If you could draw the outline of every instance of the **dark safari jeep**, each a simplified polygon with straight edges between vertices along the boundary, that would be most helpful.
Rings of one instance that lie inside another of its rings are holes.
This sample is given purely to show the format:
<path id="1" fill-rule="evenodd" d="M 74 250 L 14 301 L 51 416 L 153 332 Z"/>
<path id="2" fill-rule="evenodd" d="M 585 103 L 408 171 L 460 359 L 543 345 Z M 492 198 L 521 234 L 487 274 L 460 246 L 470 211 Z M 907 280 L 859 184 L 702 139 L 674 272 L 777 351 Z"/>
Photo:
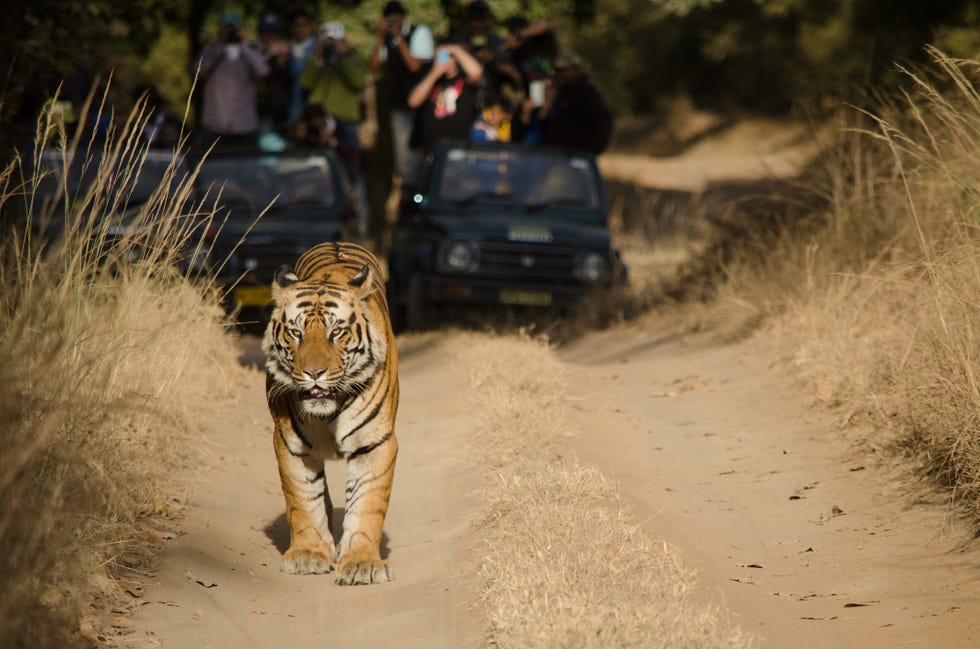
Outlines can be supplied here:
<path id="1" fill-rule="evenodd" d="M 301 254 L 318 243 L 344 239 L 350 224 L 352 212 L 342 164 L 332 151 L 316 149 L 277 152 L 247 151 L 210 152 L 203 160 L 196 183 L 196 190 L 205 211 L 217 206 L 204 246 L 195 251 L 189 261 L 192 268 L 217 268 L 219 282 L 229 290 L 229 306 L 261 315 L 271 307 L 271 284 L 275 270 L 282 264 L 293 264 Z"/>
<path id="2" fill-rule="evenodd" d="M 416 329 L 432 325 L 437 308 L 453 305 L 546 307 L 570 312 L 590 292 L 607 288 L 625 279 L 625 269 L 610 242 L 607 204 L 603 184 L 594 158 L 591 154 L 503 144 L 443 144 L 430 157 L 418 192 L 405 195 L 390 251 L 388 297 L 396 325 Z"/>

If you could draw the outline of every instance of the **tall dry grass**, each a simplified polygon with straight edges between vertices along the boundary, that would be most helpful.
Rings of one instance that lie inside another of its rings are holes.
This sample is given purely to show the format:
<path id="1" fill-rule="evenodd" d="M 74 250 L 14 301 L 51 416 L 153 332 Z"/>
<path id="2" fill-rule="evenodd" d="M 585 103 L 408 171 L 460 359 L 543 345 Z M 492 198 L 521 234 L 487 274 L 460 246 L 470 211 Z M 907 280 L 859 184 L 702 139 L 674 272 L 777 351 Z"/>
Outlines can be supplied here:
<path id="1" fill-rule="evenodd" d="M 719 609 L 701 600 L 695 575 L 671 547 L 646 537 L 613 486 L 598 470 L 561 457 L 561 439 L 575 427 L 568 416 L 563 366 L 546 344 L 526 338 L 461 334 L 452 338 L 445 353 L 469 371 L 471 409 L 474 425 L 473 461 L 487 477 L 478 495 L 479 509 L 473 516 L 480 540 L 478 549 L 482 610 L 488 622 L 487 645 L 504 648 L 572 647 L 738 648 L 751 646 L 751 642 Z"/>
<path id="2" fill-rule="evenodd" d="M 99 632 L 94 606 L 112 584 L 128 588 L 142 577 L 119 559 L 139 544 L 138 522 L 165 492 L 167 481 L 216 401 L 229 394 L 235 382 L 236 353 L 216 297 L 203 285 L 189 281 L 177 267 L 177 256 L 191 247 L 200 220 L 190 203 L 190 175 L 175 164 L 167 168 L 162 183 L 139 208 L 132 203 L 150 154 L 140 137 L 148 118 L 140 107 L 101 141 L 77 139 L 51 113 L 40 116 L 34 151 L 14 158 L 0 173 L 0 212 L 4 217 L 3 247 L 0 251 L 0 491 L 0 633 L 3 646 L 41 648 L 90 643 Z M 72 159 L 95 179 L 89 186 L 75 186 L 59 169 L 72 167 Z M 61 164 L 42 165 L 42 149 L 63 160 Z M 128 214 L 127 229 L 117 216 Z"/>
<path id="3" fill-rule="evenodd" d="M 918 460 L 925 471 L 939 480 L 980 522 L 980 297 L 980 91 L 980 64 L 972 60 L 954 60 L 933 49 L 930 68 L 906 71 L 910 89 L 903 95 L 849 118 L 838 143 L 820 170 L 821 182 L 814 186 L 826 200 L 823 227 L 802 237 L 788 231 L 772 253 L 732 269 L 722 297 L 774 317 L 771 329 L 780 335 L 794 362 L 814 385 L 818 396 L 876 424 L 888 440 Z"/>

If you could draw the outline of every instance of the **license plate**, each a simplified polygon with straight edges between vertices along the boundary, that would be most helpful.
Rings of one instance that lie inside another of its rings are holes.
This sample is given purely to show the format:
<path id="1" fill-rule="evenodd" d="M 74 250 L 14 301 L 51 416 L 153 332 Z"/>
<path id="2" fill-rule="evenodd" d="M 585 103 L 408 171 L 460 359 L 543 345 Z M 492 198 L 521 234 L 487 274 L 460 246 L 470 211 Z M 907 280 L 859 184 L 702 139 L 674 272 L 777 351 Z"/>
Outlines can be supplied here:
<path id="1" fill-rule="evenodd" d="M 237 287 L 234 292 L 234 301 L 239 306 L 266 306 L 272 303 L 271 287 L 259 286 Z"/>
<path id="2" fill-rule="evenodd" d="M 507 304 L 533 306 L 550 306 L 552 303 L 552 293 L 545 291 L 532 291 L 501 289 L 499 296 L 500 302 Z"/>
<path id="3" fill-rule="evenodd" d="M 509 227 L 507 237 L 509 241 L 529 243 L 551 243 L 553 240 L 553 235 L 551 229 L 543 226 L 529 225 L 514 225 Z"/>

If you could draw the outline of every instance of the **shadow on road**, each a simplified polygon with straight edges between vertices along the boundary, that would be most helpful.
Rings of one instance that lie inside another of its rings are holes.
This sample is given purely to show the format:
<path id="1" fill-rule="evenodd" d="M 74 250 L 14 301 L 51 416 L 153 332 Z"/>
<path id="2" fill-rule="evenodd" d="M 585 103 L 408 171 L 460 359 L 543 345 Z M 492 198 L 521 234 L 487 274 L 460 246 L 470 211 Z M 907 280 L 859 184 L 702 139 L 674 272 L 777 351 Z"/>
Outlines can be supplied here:
<path id="1" fill-rule="evenodd" d="M 265 526 L 263 530 L 266 536 L 273 544 L 280 554 L 284 554 L 289 547 L 290 539 L 290 532 L 286 516 L 282 513 Z M 332 525 L 335 544 L 339 544 L 342 535 L 345 510 L 341 507 L 333 507 L 332 512 Z M 380 547 L 380 552 L 382 559 L 387 559 L 390 553 L 389 535 L 383 531 Z"/>

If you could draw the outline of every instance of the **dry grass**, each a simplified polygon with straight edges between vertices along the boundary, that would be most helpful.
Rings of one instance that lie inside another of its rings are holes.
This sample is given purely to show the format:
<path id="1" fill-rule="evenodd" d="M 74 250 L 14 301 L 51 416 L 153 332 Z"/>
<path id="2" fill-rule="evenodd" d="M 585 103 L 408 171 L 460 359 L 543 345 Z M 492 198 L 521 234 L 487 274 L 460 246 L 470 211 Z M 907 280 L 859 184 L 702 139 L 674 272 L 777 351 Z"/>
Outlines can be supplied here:
<path id="1" fill-rule="evenodd" d="M 924 470 L 938 479 L 980 522 L 980 346 L 980 167 L 976 163 L 980 142 L 980 96 L 976 88 L 980 67 L 975 61 L 955 61 L 934 50 L 931 69 L 907 72 L 912 89 L 905 95 L 855 119 L 852 113 L 836 147 L 826 159 L 817 189 L 827 201 L 823 228 L 806 236 L 785 236 L 772 255 L 733 267 L 721 297 L 772 318 L 770 330 L 782 338 L 788 354 L 814 386 L 817 396 L 879 426 L 884 439 L 898 438 L 900 448 L 921 461 Z"/>
<path id="2" fill-rule="evenodd" d="M 26 218 L 28 224 L 7 222 L 0 263 L 0 441 L 0 582 L 0 633 L 4 646 L 40 648 L 100 642 L 98 623 L 85 619 L 99 614 L 95 601 L 144 577 L 119 559 L 140 544 L 140 519 L 153 512 L 167 486 L 167 478 L 192 443 L 201 417 L 230 392 L 236 378 L 235 351 L 214 294 L 192 283 L 175 268 L 176 255 L 187 246 L 195 217 L 185 213 L 190 179 L 174 172 L 141 209 L 129 234 L 115 240 L 108 215 L 123 212 L 147 155 L 137 136 L 147 117 L 138 110 L 103 143 L 71 142 L 55 117 L 41 116 L 37 140 L 65 156 L 97 156 L 93 187 L 75 195 L 62 175 L 41 176 L 32 160 L 15 159 L 0 175 L 0 210 L 7 219 Z M 56 241 L 45 241 L 32 226 L 57 222 L 64 234 Z M 43 201 L 39 186 L 61 186 L 62 201 Z M 130 251 L 138 251 L 143 260 L 129 263 Z"/>
<path id="3" fill-rule="evenodd" d="M 473 517 L 481 539 L 478 550 L 483 610 L 489 624 L 487 644 L 498 647 L 670 647 L 674 648 L 747 647 L 751 643 L 720 610 L 699 600 L 696 577 L 673 549 L 646 537 L 619 498 L 615 488 L 595 469 L 561 458 L 561 438 L 575 426 L 566 413 L 564 369 L 545 343 L 524 338 L 460 334 L 449 339 L 447 354 L 469 371 L 472 409 L 476 436 L 473 461 L 488 477 L 479 494 L 480 509 Z"/>

